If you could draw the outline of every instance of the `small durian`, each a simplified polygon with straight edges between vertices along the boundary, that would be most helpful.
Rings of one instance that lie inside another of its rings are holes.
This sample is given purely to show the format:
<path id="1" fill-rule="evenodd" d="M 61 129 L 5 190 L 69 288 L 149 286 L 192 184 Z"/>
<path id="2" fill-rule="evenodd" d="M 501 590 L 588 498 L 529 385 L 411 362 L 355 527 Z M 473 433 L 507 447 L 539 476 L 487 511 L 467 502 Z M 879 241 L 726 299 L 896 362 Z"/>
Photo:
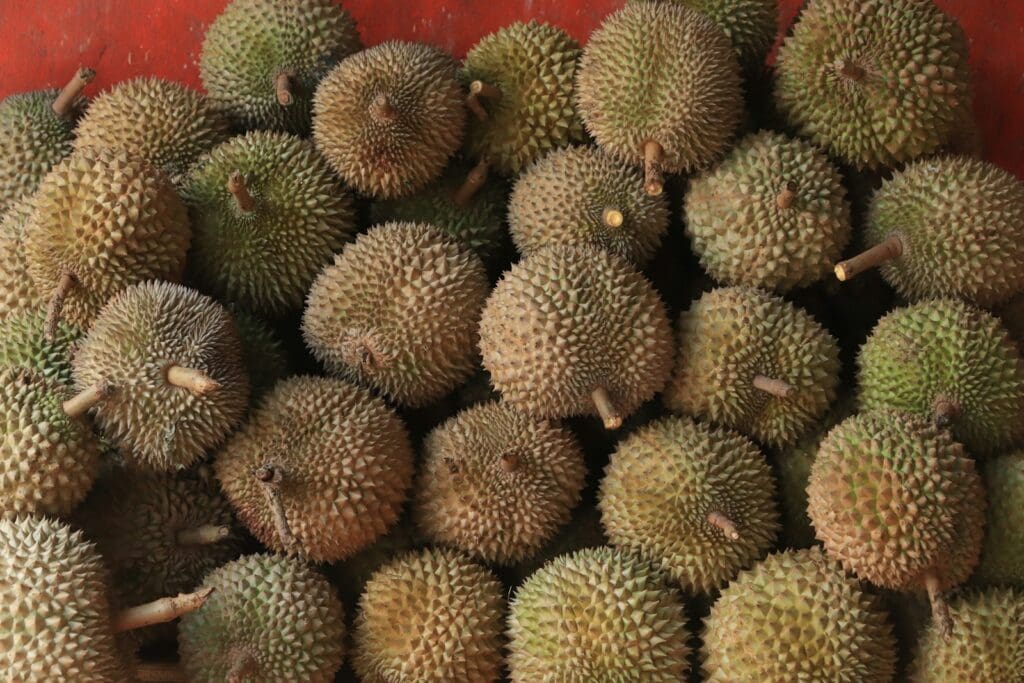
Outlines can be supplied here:
<path id="1" fill-rule="evenodd" d="M 239 309 L 232 312 L 239 334 L 241 343 L 242 361 L 250 378 L 250 407 L 256 407 L 262 397 L 282 379 L 292 374 L 292 363 L 282 340 L 274 329 L 260 319 Z"/>
<path id="2" fill-rule="evenodd" d="M 626 551 L 599 546 L 558 557 L 528 578 L 517 590 L 510 607 L 508 623 L 510 680 L 514 683 L 534 683 L 538 681 L 678 683 L 689 672 L 689 634 L 682 596 L 656 567 Z"/>
<path id="3" fill-rule="evenodd" d="M 768 446 L 784 447 L 796 442 L 825 414 L 836 395 L 840 367 L 838 343 L 811 315 L 787 301 L 758 290 L 740 287 L 727 287 L 706 293 L 681 315 L 678 327 L 678 347 L 675 373 L 664 394 L 665 405 L 674 412 L 696 416 L 741 432 Z"/>
<path id="4" fill-rule="evenodd" d="M 475 252 L 439 229 L 427 224 L 390 223 L 375 227 L 359 237 L 320 273 L 309 292 L 303 320 L 303 334 L 308 346 L 328 370 L 382 391 L 397 403 L 411 407 L 423 407 L 447 394 L 472 375 L 476 362 L 477 322 L 490 288 L 485 267 Z"/>
<path id="5" fill-rule="evenodd" d="M 189 266 L 199 284 L 220 299 L 270 317 L 281 317 L 299 310 L 314 279 L 356 231 L 354 204 L 348 193 L 310 142 L 281 132 L 252 132 L 221 145 L 200 160 L 182 192 L 193 222 L 193 240 Z"/>
<path id="6" fill-rule="evenodd" d="M 184 616 L 179 625 L 179 645 L 182 667 L 191 683 L 214 683 L 252 681 L 292 681 L 306 683 L 330 683 L 341 666 L 345 653 L 345 635 L 344 608 L 327 579 L 300 559 L 268 554 L 248 555 L 214 570 L 202 582 L 202 589 L 213 593 L 202 609 Z"/>
<path id="7" fill-rule="evenodd" d="M 327 75 L 317 90 L 314 105 L 314 140 L 323 155 L 345 181 L 359 192 L 377 199 L 390 199 L 414 193 L 439 177 L 462 142 L 466 117 L 465 97 L 457 79 L 457 64 L 449 54 L 426 44 L 399 42 L 387 42 L 365 50 L 343 61 Z"/>
<path id="8" fill-rule="evenodd" d="M 332 0 L 232 0 L 210 25 L 204 37 L 199 65 L 201 79 L 212 103 L 244 128 L 281 130 L 303 135 L 309 133 L 313 95 L 318 83 L 336 63 L 361 49 L 362 45 L 355 22 L 341 6 Z"/>
<path id="9" fill-rule="evenodd" d="M 769 51 L 775 40 L 778 27 L 778 3 L 774 0 L 668 0 L 672 3 L 689 7 L 706 15 L 730 38 L 741 64 L 747 71 L 754 71 L 763 66 Z"/>
<path id="10" fill-rule="evenodd" d="M 480 345 L 484 366 L 491 376 L 493 385 L 512 406 L 536 417 L 561 418 L 579 415 L 599 415 L 608 429 L 620 428 L 623 420 L 662 389 L 672 368 L 672 334 L 665 307 L 651 283 L 628 262 L 605 251 L 589 247 L 549 247 L 521 260 L 505 273 L 487 301 L 480 321 Z"/>
<path id="11" fill-rule="evenodd" d="M 472 113 L 467 128 L 466 147 L 471 157 L 485 159 L 500 175 L 515 176 L 549 151 L 584 140 L 584 130 L 573 103 L 575 73 L 582 50 L 578 43 L 560 28 L 535 21 L 514 23 L 484 37 L 467 52 L 461 75 L 469 90 L 467 105 Z"/>
<path id="12" fill-rule="evenodd" d="M 462 411 L 429 433 L 423 445 L 424 460 L 418 482 L 417 523 L 431 542 L 457 548 L 485 561 L 503 565 L 514 564 L 534 555 L 569 519 L 572 509 L 578 504 L 586 475 L 583 453 L 572 432 L 556 424 L 527 416 L 504 403 L 489 402 Z"/>
<path id="13" fill-rule="evenodd" d="M 82 336 L 81 330 L 60 321 L 50 338 L 45 333 L 46 319 L 44 310 L 19 314 L 0 320 L 0 367 L 15 367 L 34 371 L 47 378 L 68 386 L 73 386 L 72 357 Z"/>
<path id="14" fill-rule="evenodd" d="M 638 170 L 593 147 L 574 146 L 553 152 L 534 164 L 517 179 L 508 208 L 510 233 L 519 252 L 527 256 L 547 246 L 562 245 L 592 246 L 605 249 L 641 267 L 652 259 L 669 227 L 669 205 L 664 197 L 648 195 L 643 189 L 643 178 Z"/>
<path id="15" fill-rule="evenodd" d="M 863 590 L 859 582 L 845 573 L 841 565 L 816 548 L 774 554 L 752 568 L 745 571 L 722 592 L 705 621 L 702 669 L 707 683 L 792 683 L 796 681 L 829 681 L 833 683 L 892 683 L 896 667 L 896 642 L 888 615 L 876 598 Z"/>
<path id="16" fill-rule="evenodd" d="M 502 665 L 502 630 L 505 607 L 504 587 L 487 568 L 454 551 L 429 549 L 401 555 L 375 572 L 359 601 L 359 613 L 355 623 L 353 665 L 363 683 L 388 683 L 414 680 L 420 683 L 447 683 L 455 681 L 490 683 L 500 680 Z"/>
<path id="17" fill-rule="evenodd" d="M 362 389 L 337 378 L 291 377 L 280 382 L 265 397 L 248 422 L 215 457 L 215 474 L 239 519 L 259 541 L 273 551 L 295 553 L 317 562 L 336 562 L 350 557 L 384 534 L 398 518 L 413 476 L 413 450 L 403 422 L 385 402 Z"/>
<path id="18" fill-rule="evenodd" d="M 761 132 L 745 137 L 718 167 L 692 181 L 685 202 L 686 230 L 703 267 L 713 278 L 725 284 L 758 287 L 783 293 L 797 287 L 805 287 L 829 275 L 847 244 L 851 233 L 851 216 L 840 173 L 823 153 L 806 142 L 771 132 Z"/>
<path id="19" fill-rule="evenodd" d="M 800 133 L 856 168 L 898 165 L 938 150 L 950 140 L 972 105 L 967 42 L 960 26 L 933 3 L 919 0 L 816 0 L 808 4 L 781 48 L 777 57 L 775 99 L 779 108 Z"/>
<path id="20" fill-rule="evenodd" d="M 1017 451 L 989 460 L 981 466 L 988 502 L 986 530 L 979 565 L 972 578 L 973 582 L 984 585 L 1009 585 L 1024 589 L 1024 451 Z"/>
<path id="21" fill-rule="evenodd" d="M 110 386 L 109 394 L 94 406 L 93 415 L 100 429 L 130 462 L 141 467 L 165 471 L 190 466 L 223 441 L 244 417 L 249 401 L 250 384 L 243 362 L 238 330 L 230 313 L 215 301 L 183 286 L 162 282 L 149 282 L 129 287 L 115 296 L 102 310 L 76 352 L 73 361 L 75 383 L 82 390 L 96 386 Z"/>
<path id="22" fill-rule="evenodd" d="M 665 173 L 691 172 L 707 166 L 724 154 L 743 115 L 743 97 L 739 65 L 728 37 L 705 15 L 681 4 L 658 2 L 634 2 L 609 16 L 590 37 L 580 64 L 577 80 L 577 107 L 586 127 L 598 145 L 623 162 L 645 166 L 645 190 L 654 196 L 662 193 Z"/>
<path id="23" fill-rule="evenodd" d="M 881 319 L 858 353 L 860 400 L 862 410 L 894 409 L 916 414 L 934 421 L 937 426 L 951 429 L 954 436 L 973 456 L 980 457 L 1012 448 L 1024 442 L 1024 362 L 1017 346 L 995 316 L 971 305 L 952 300 L 934 300 L 897 309 Z"/>
<path id="24" fill-rule="evenodd" d="M 30 200 L 21 200 L 13 205 L 0 220 L 0 282 L 4 283 L 0 288 L 0 321 L 12 316 L 31 312 L 46 307 L 49 299 L 48 293 L 40 290 L 35 284 L 28 271 L 28 264 L 24 247 L 24 229 L 32 209 Z"/>

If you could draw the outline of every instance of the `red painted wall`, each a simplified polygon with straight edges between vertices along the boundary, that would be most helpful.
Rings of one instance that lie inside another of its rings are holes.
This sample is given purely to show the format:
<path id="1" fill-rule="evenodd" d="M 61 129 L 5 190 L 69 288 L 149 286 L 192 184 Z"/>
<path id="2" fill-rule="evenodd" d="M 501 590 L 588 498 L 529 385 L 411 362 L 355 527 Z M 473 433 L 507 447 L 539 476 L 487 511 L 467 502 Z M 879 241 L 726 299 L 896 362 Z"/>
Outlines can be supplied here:
<path id="1" fill-rule="evenodd" d="M 100 75 L 87 92 L 93 92 L 131 76 L 152 74 L 199 86 L 196 62 L 205 27 L 225 5 L 227 0 L 0 0 L 0 96 L 50 85 L 61 86 L 79 64 L 96 67 Z M 442 46 L 461 56 L 481 36 L 517 19 L 536 18 L 561 26 L 581 40 L 611 11 L 622 5 L 623 0 L 342 0 L 342 4 L 356 17 L 365 42 L 370 45 L 389 39 L 422 40 Z M 960 20 L 971 40 L 971 55 L 977 78 L 976 108 L 990 159 L 1024 176 L 1024 0 L 936 0 L 937 4 Z M 788 25 L 800 0 L 782 0 L 782 25 Z"/>

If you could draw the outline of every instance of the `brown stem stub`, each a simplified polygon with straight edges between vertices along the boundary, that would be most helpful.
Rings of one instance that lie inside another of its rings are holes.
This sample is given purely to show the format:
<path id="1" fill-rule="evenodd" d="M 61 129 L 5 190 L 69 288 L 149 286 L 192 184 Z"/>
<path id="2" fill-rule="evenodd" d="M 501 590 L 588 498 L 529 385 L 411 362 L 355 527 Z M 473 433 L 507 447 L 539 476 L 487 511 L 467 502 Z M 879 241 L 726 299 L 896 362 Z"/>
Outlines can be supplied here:
<path id="1" fill-rule="evenodd" d="M 249 192 L 245 177 L 241 172 L 236 170 L 229 177 L 227 184 L 228 191 L 233 195 L 238 209 L 244 213 L 251 213 L 255 205 L 255 201 Z"/>
<path id="2" fill-rule="evenodd" d="M 502 96 L 502 91 L 497 87 L 480 80 L 475 80 L 470 84 L 469 93 L 466 102 L 467 106 L 481 122 L 488 120 L 488 113 L 481 103 L 480 98 L 499 100 Z"/>
<path id="3" fill-rule="evenodd" d="M 941 583 L 937 574 L 934 570 L 926 574 L 924 578 L 926 588 L 931 606 L 933 619 L 940 636 L 944 639 L 948 639 L 952 634 L 953 624 L 948 605 L 941 589 Z"/>
<path id="4" fill-rule="evenodd" d="M 197 546 L 214 544 L 227 538 L 230 533 L 230 527 L 222 525 L 204 525 L 194 528 L 182 529 L 177 532 L 176 539 L 178 545 L 187 546 Z"/>
<path id="5" fill-rule="evenodd" d="M 662 194 L 664 187 L 664 149 L 658 141 L 648 140 L 644 145 L 643 151 L 644 155 L 645 190 L 649 196 L 657 196 Z"/>
<path id="6" fill-rule="evenodd" d="M 835 276 L 841 281 L 849 280 L 869 269 L 878 266 L 901 256 L 903 252 L 903 244 L 901 238 L 894 235 L 875 246 L 850 259 L 841 262 L 835 266 Z"/>
<path id="7" fill-rule="evenodd" d="M 624 222 L 624 216 L 621 210 L 614 207 L 606 207 L 602 212 L 602 221 L 605 226 L 612 229 L 620 228 Z"/>
<path id="8" fill-rule="evenodd" d="M 258 663 L 251 653 L 246 650 L 240 649 L 233 649 L 230 654 L 231 666 L 225 679 L 226 683 L 241 683 L 246 679 L 257 673 L 258 669 Z"/>
<path id="9" fill-rule="evenodd" d="M 760 375 L 756 375 L 752 383 L 756 389 L 764 392 L 781 399 L 787 399 L 793 390 L 793 387 L 785 381 Z"/>
<path id="10" fill-rule="evenodd" d="M 51 106 L 53 112 L 59 116 L 66 116 L 70 111 L 75 101 L 80 95 L 85 86 L 94 79 L 96 72 L 92 69 L 83 67 L 78 69 L 73 77 L 65 86 L 55 99 Z"/>
<path id="11" fill-rule="evenodd" d="M 361 372 L 368 373 L 374 373 L 379 369 L 387 367 L 390 363 L 390 357 L 381 350 L 377 336 L 372 332 L 351 329 L 343 331 L 339 345 L 342 359 L 345 364 Z"/>
<path id="12" fill-rule="evenodd" d="M 166 380 L 171 385 L 186 389 L 198 396 L 204 396 L 219 391 L 221 384 L 201 371 L 176 365 L 170 365 L 166 372 Z"/>
<path id="13" fill-rule="evenodd" d="M 69 399 L 63 402 L 62 408 L 66 415 L 73 418 L 80 417 L 112 394 L 114 389 L 113 385 L 106 381 L 100 381 L 85 389 Z"/>
<path id="14" fill-rule="evenodd" d="M 171 663 L 147 662 L 138 662 L 135 666 L 135 680 L 141 683 L 188 683 L 188 679 L 183 670 L 179 665 Z"/>
<path id="15" fill-rule="evenodd" d="M 941 429 L 949 428 L 956 419 L 961 415 L 962 409 L 959 403 L 950 397 L 943 395 L 938 395 L 933 404 L 933 414 L 934 424 Z"/>
<path id="16" fill-rule="evenodd" d="M 728 516 L 721 512 L 717 511 L 712 511 L 707 514 L 707 519 L 708 523 L 722 531 L 725 536 L 731 540 L 738 540 L 740 535 L 734 522 Z"/>
<path id="17" fill-rule="evenodd" d="M 836 65 L 837 72 L 842 76 L 852 81 L 858 82 L 863 81 L 866 77 L 867 73 L 865 69 L 850 58 L 846 58 L 839 61 Z"/>
<path id="18" fill-rule="evenodd" d="M 613 403 L 609 393 L 607 389 L 603 387 L 598 387 L 592 391 L 591 397 L 595 407 L 603 422 L 606 429 L 613 430 L 620 428 L 623 422 L 623 418 Z"/>
<path id="19" fill-rule="evenodd" d="M 397 111 L 394 107 L 385 93 L 379 93 L 372 101 L 369 110 L 374 119 L 381 123 L 392 123 L 397 117 Z"/>
<path id="20" fill-rule="evenodd" d="M 161 599 L 141 605 L 123 610 L 113 617 L 112 626 L 115 633 L 119 633 L 161 623 L 166 623 L 200 608 L 215 590 L 211 587 L 191 593 Z"/>
<path id="21" fill-rule="evenodd" d="M 68 296 L 77 284 L 77 280 L 71 272 L 65 271 L 61 276 L 48 304 L 44 330 L 44 336 L 46 340 L 51 341 L 56 337 L 57 329 L 62 317 L 63 309 Z"/>
<path id="22" fill-rule="evenodd" d="M 461 208 L 465 208 L 479 190 L 485 183 L 488 177 L 490 164 L 488 159 L 482 158 L 474 168 L 468 173 L 465 181 L 456 192 L 453 198 L 455 205 Z"/>
<path id="23" fill-rule="evenodd" d="M 287 107 L 293 103 L 292 82 L 293 73 L 286 70 L 281 70 L 275 77 L 274 81 L 276 98 L 279 105 Z"/>
<path id="24" fill-rule="evenodd" d="M 521 462 L 521 458 L 519 453 L 515 449 L 502 452 L 499 458 L 501 467 L 505 472 L 510 474 L 519 469 Z"/>
<path id="25" fill-rule="evenodd" d="M 777 197 L 776 201 L 779 208 L 783 210 L 787 210 L 791 208 L 797 196 L 798 185 L 793 181 L 789 181 Z"/>
<path id="26" fill-rule="evenodd" d="M 267 501 L 279 539 L 287 552 L 292 552 L 298 544 L 298 540 L 294 535 L 287 520 L 287 516 L 280 490 L 280 485 L 285 476 L 282 468 L 269 462 L 255 469 L 253 473 L 256 479 L 261 483 L 264 495 Z"/>

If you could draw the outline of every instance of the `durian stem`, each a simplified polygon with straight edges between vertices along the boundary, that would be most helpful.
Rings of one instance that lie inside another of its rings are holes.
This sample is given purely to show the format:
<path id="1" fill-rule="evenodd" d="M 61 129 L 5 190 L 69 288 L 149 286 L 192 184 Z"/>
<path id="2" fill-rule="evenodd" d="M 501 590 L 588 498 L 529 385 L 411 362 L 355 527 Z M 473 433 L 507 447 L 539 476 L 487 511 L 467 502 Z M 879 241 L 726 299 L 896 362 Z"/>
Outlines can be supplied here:
<path id="1" fill-rule="evenodd" d="M 756 375 L 752 383 L 755 388 L 778 398 L 785 399 L 792 393 L 793 387 L 785 381 L 768 377 L 761 375 Z"/>
<path id="2" fill-rule="evenodd" d="M 217 543 L 228 537 L 230 533 L 230 527 L 223 525 L 203 525 L 198 527 L 189 529 L 182 529 L 177 532 L 176 539 L 178 545 L 186 546 L 201 545 L 208 545 Z"/>
<path id="3" fill-rule="evenodd" d="M 73 77 L 65 86 L 55 99 L 51 106 L 53 112 L 59 116 L 66 116 L 70 111 L 75 101 L 87 84 L 91 82 L 97 73 L 92 69 L 83 67 L 78 69 Z"/>
<path id="4" fill-rule="evenodd" d="M 466 102 L 467 106 L 476 116 L 481 121 L 486 121 L 488 118 L 488 114 L 478 99 L 483 98 L 498 100 L 502 97 L 502 92 L 498 87 L 491 85 L 479 80 L 475 80 L 470 84 L 469 93 Z"/>
<path id="5" fill-rule="evenodd" d="M 113 393 L 113 385 L 106 381 L 100 381 L 85 389 L 69 399 L 63 402 L 62 408 L 66 415 L 73 418 L 80 417 L 108 397 Z"/>
<path id="6" fill-rule="evenodd" d="M 227 189 L 233 196 L 240 211 L 244 213 L 251 213 L 255 207 L 255 202 L 248 190 L 244 175 L 239 171 L 234 171 L 229 177 L 227 184 Z"/>
<path id="7" fill-rule="evenodd" d="M 901 239 L 894 235 L 877 245 L 848 260 L 841 262 L 835 266 L 835 276 L 841 281 L 848 281 L 865 271 L 902 256 L 903 246 Z"/>
<path id="8" fill-rule="evenodd" d="M 624 215 L 619 209 L 612 207 L 606 207 L 602 213 L 602 221 L 605 226 L 612 229 L 616 229 L 622 226 L 624 222 Z"/>
<path id="9" fill-rule="evenodd" d="M 952 399 L 946 396 L 941 395 L 935 398 L 933 405 L 933 417 L 935 426 L 942 429 L 950 427 L 953 422 L 961 415 L 962 409 L 959 403 Z"/>
<path id="10" fill-rule="evenodd" d="M 514 472 L 519 468 L 521 461 L 519 453 L 514 450 L 504 451 L 500 456 L 500 463 L 502 468 L 505 472 L 510 474 Z"/>
<path id="11" fill-rule="evenodd" d="M 226 683 L 241 683 L 251 675 L 256 674 L 258 669 L 258 663 L 251 653 L 245 650 L 239 649 L 233 649 L 230 655 L 231 666 L 225 679 Z"/>
<path id="12" fill-rule="evenodd" d="M 489 160 L 483 157 L 478 163 L 467 175 L 465 181 L 456 192 L 453 198 L 455 205 L 464 209 L 487 180 L 489 172 Z"/>
<path id="13" fill-rule="evenodd" d="M 659 142 L 652 140 L 648 140 L 644 145 L 643 151 L 644 155 L 645 190 L 649 196 L 657 196 L 662 194 L 664 187 L 663 165 L 664 157 L 664 150 L 662 146 Z"/>
<path id="14" fill-rule="evenodd" d="M 181 616 L 194 611 L 202 607 L 215 589 L 211 587 L 191 593 L 161 599 L 141 605 L 123 610 L 115 615 L 112 620 L 112 627 L 115 633 L 119 633 L 137 629 L 156 624 L 169 622 Z"/>
<path id="15" fill-rule="evenodd" d="M 135 665 L 135 680 L 141 683 L 188 683 L 188 679 L 184 672 L 179 665 L 170 663 L 140 662 Z"/>
<path id="16" fill-rule="evenodd" d="M 623 422 L 623 418 L 613 403 L 609 393 L 607 389 L 603 387 L 598 387 L 592 391 L 591 397 L 596 409 L 602 419 L 606 429 L 613 430 L 620 428 Z"/>
<path id="17" fill-rule="evenodd" d="M 284 476 L 283 470 L 278 466 L 269 463 L 257 468 L 254 472 L 255 477 L 260 481 L 271 512 L 279 539 L 285 548 L 290 551 L 298 545 L 298 541 L 292 531 L 288 522 L 286 512 L 280 492 L 280 483 Z"/>
<path id="18" fill-rule="evenodd" d="M 286 70 L 281 70 L 276 76 L 274 81 L 276 98 L 279 104 L 286 107 L 291 105 L 293 101 L 292 85 L 291 80 L 293 74 Z"/>
<path id="19" fill-rule="evenodd" d="M 47 314 L 45 322 L 44 333 L 46 340 L 51 341 L 55 338 L 67 297 L 76 285 L 77 281 L 74 275 L 68 271 L 64 271 L 48 303 Z"/>
<path id="20" fill-rule="evenodd" d="M 201 371 L 176 365 L 172 365 L 167 368 L 166 379 L 169 384 L 186 389 L 199 396 L 204 396 L 219 391 L 221 384 Z"/>
<path id="21" fill-rule="evenodd" d="M 925 585 L 931 606 L 932 615 L 939 633 L 943 639 L 948 639 L 952 634 L 953 625 L 948 605 L 942 592 L 940 579 L 933 569 L 927 573 L 924 578 Z"/>
<path id="22" fill-rule="evenodd" d="M 738 540 L 740 535 L 735 524 L 728 516 L 721 512 L 717 511 L 712 511 L 707 514 L 707 519 L 708 523 L 722 531 L 726 537 L 732 540 Z"/>
<path id="23" fill-rule="evenodd" d="M 863 81 L 867 74 L 865 69 L 851 59 L 847 58 L 840 61 L 837 65 L 837 72 L 842 76 L 856 82 Z"/>
<path id="24" fill-rule="evenodd" d="M 783 210 L 787 210 L 791 208 L 797 196 L 798 185 L 793 181 L 789 181 L 777 197 L 776 201 L 779 208 Z"/>
<path id="25" fill-rule="evenodd" d="M 385 93 L 380 93 L 375 97 L 370 106 L 370 113 L 378 122 L 385 123 L 389 123 L 393 121 L 397 118 L 397 112 Z"/>

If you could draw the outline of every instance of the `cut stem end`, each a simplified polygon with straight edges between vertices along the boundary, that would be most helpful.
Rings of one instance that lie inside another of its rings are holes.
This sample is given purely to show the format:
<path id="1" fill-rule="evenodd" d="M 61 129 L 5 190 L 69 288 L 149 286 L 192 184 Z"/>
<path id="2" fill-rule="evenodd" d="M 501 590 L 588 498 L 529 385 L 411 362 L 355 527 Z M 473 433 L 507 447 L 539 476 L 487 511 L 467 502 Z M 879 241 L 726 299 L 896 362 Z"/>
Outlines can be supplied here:
<path id="1" fill-rule="evenodd" d="M 606 207 L 602 213 L 602 221 L 606 227 L 613 229 L 620 228 L 624 222 L 624 214 L 619 210 L 612 207 Z"/>
<path id="2" fill-rule="evenodd" d="M 119 633 L 157 624 L 169 622 L 183 615 L 199 609 L 214 592 L 214 588 L 210 587 L 191 593 L 161 599 L 141 605 L 123 610 L 113 617 L 112 626 L 115 633 Z"/>
<path id="3" fill-rule="evenodd" d="M 274 81 L 276 98 L 279 105 L 286 107 L 291 105 L 294 100 L 292 89 L 292 73 L 288 71 L 282 71 L 277 74 Z"/>
<path id="4" fill-rule="evenodd" d="M 470 202 L 475 195 L 485 183 L 489 174 L 489 160 L 483 158 L 478 163 L 468 174 L 465 181 L 456 192 L 453 198 L 453 202 L 460 208 L 465 208 Z"/>
<path id="5" fill-rule="evenodd" d="M 783 210 L 787 210 L 791 208 L 797 196 L 797 192 L 798 188 L 796 183 L 791 181 L 786 184 L 784 189 L 778 194 L 776 201 L 779 208 Z"/>
<path id="6" fill-rule="evenodd" d="M 176 535 L 177 545 L 188 546 L 197 546 L 214 544 L 227 538 L 230 533 L 230 527 L 221 525 L 204 525 L 196 528 L 179 530 Z"/>
<path id="7" fill-rule="evenodd" d="M 952 636 L 953 624 L 948 604 L 941 590 L 940 580 L 934 571 L 928 573 L 925 577 L 925 585 L 931 606 L 933 619 L 940 636 L 944 639 L 948 639 Z"/>
<path id="8" fill-rule="evenodd" d="M 114 389 L 112 384 L 106 381 L 102 381 L 96 383 L 63 402 L 62 408 L 66 415 L 70 417 L 75 418 L 82 416 L 112 394 Z"/>
<path id="9" fill-rule="evenodd" d="M 835 276 L 841 281 L 847 281 L 870 269 L 897 258 L 903 254 L 903 245 L 901 239 L 897 236 L 892 236 L 879 244 L 846 261 L 841 262 L 835 266 Z"/>
<path id="10" fill-rule="evenodd" d="M 51 106 L 53 112 L 59 116 L 67 116 L 71 109 L 75 101 L 80 95 L 85 86 L 95 78 L 96 72 L 92 69 L 83 67 L 78 69 L 73 77 L 65 86 L 55 99 Z"/>
<path id="11" fill-rule="evenodd" d="M 717 511 L 708 512 L 707 519 L 708 523 L 722 531 L 725 536 L 731 540 L 738 540 L 740 535 L 734 522 L 728 516 L 721 512 Z"/>
<path id="12" fill-rule="evenodd" d="M 44 336 L 47 341 L 53 341 L 56 336 L 59 324 L 62 318 L 63 310 L 66 300 L 77 284 L 77 280 L 72 273 L 65 271 L 61 276 L 56 287 L 51 296 L 47 309 L 47 314 L 44 327 Z"/>
<path id="13" fill-rule="evenodd" d="M 236 170 L 229 177 L 227 184 L 228 191 L 233 195 L 238 209 L 243 213 L 250 213 L 254 210 L 255 202 L 248 189 L 245 177 L 241 172 Z"/>
<path id="14" fill-rule="evenodd" d="M 623 419 L 618 410 L 613 403 L 609 393 L 604 387 L 599 387 L 594 389 L 591 395 L 592 400 L 597 411 L 601 418 L 606 429 L 611 430 L 619 429 L 622 425 Z"/>
<path id="15" fill-rule="evenodd" d="M 644 156 L 645 188 L 646 193 L 651 196 L 657 196 L 662 194 L 664 187 L 664 150 L 660 142 L 650 140 L 645 143 L 643 148 Z"/>
<path id="16" fill-rule="evenodd" d="M 787 399 L 793 391 L 793 386 L 784 381 L 759 375 L 754 378 L 752 383 L 755 388 L 759 390 L 781 399 Z"/>
<path id="17" fill-rule="evenodd" d="M 171 385 L 186 389 L 198 396 L 204 396 L 216 392 L 221 388 L 221 384 L 201 371 L 172 364 L 166 371 L 166 380 Z"/>

